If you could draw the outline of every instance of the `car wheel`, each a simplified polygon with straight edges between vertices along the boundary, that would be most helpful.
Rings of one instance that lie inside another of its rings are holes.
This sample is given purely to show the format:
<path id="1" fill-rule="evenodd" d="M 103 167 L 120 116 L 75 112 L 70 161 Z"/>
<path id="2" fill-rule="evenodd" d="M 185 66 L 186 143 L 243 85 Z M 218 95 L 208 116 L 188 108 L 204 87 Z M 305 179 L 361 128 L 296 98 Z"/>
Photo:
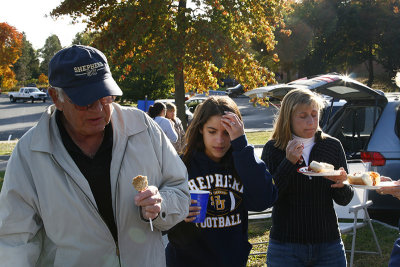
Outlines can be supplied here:
<path id="1" fill-rule="evenodd" d="M 31 103 L 34 103 L 34 98 L 32 97 L 30 97 Z"/>
<path id="2" fill-rule="evenodd" d="M 10 96 L 10 102 L 16 102 L 16 101 L 13 96 Z"/>
<path id="3" fill-rule="evenodd" d="M 43 97 L 43 103 L 47 102 L 46 101 L 45 97 L 44 99 Z"/>

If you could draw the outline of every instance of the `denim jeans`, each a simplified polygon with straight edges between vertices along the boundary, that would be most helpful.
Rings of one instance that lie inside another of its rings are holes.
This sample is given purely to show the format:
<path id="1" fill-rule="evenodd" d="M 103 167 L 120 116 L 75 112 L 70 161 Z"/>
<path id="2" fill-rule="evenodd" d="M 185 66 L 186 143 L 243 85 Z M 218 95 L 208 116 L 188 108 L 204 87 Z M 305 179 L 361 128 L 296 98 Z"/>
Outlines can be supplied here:
<path id="1" fill-rule="evenodd" d="M 268 247 L 266 263 L 268 267 L 306 267 L 310 266 L 317 267 L 343 267 L 347 266 L 345 252 L 343 243 L 340 239 L 336 241 L 326 243 L 310 244 L 284 243 L 270 239 Z"/>

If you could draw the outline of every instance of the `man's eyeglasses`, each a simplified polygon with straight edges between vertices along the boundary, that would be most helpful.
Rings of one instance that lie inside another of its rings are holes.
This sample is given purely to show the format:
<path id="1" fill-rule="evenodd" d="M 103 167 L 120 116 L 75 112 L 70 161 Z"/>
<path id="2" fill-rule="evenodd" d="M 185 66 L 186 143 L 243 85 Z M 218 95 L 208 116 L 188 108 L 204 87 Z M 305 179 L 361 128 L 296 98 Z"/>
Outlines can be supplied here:
<path id="1" fill-rule="evenodd" d="M 94 102 L 86 106 L 81 106 L 74 104 L 68 97 L 67 99 L 69 103 L 73 104 L 76 109 L 80 111 L 85 111 L 91 109 L 96 106 L 98 100 L 103 106 L 110 104 L 115 100 L 116 96 L 107 96 L 102 98 L 101 98 Z"/>

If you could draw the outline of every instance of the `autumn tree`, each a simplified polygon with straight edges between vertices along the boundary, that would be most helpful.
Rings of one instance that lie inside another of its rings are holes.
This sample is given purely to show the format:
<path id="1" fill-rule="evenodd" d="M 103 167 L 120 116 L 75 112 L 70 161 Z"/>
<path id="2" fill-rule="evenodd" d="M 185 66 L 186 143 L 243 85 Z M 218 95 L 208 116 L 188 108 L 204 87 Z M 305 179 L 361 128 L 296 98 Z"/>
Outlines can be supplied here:
<path id="1" fill-rule="evenodd" d="M 17 61 L 21 54 L 22 39 L 23 37 L 22 33 L 18 32 L 15 27 L 12 26 L 4 22 L 0 24 L 0 86 L 5 88 L 9 88 L 13 87 L 16 83 L 15 74 L 11 68 L 13 64 Z"/>
<path id="2" fill-rule="evenodd" d="M 46 84 L 50 83 L 48 81 L 48 76 L 43 73 L 42 72 L 39 76 L 38 80 L 39 84 Z"/>
<path id="3" fill-rule="evenodd" d="M 16 75 L 16 79 L 24 84 L 24 81 L 32 79 L 37 79 L 39 76 L 39 60 L 37 51 L 33 47 L 31 43 L 27 40 L 25 34 L 23 34 L 22 44 L 21 55 L 14 65 L 13 64 L 13 69 Z"/>
<path id="4" fill-rule="evenodd" d="M 274 75 L 266 66 L 262 66 L 259 61 L 255 59 L 254 52 L 251 46 L 252 41 L 263 42 L 266 51 L 274 50 L 275 42 L 274 33 L 276 28 L 285 26 L 282 19 L 286 8 L 284 0 L 261 0 L 257 1 L 243 0 L 234 1 L 230 0 L 199 0 L 191 1 L 189 6 L 186 0 L 173 1 L 169 0 L 139 1 L 111 1 L 105 0 L 93 1 L 85 0 L 79 1 L 65 0 L 50 13 L 56 17 L 69 14 L 75 21 L 83 16 L 87 18 L 88 28 L 101 34 L 93 43 L 108 55 L 112 64 L 121 65 L 128 59 L 132 60 L 132 65 L 127 69 L 135 69 L 156 71 L 166 76 L 170 73 L 174 76 L 175 101 L 178 108 L 178 115 L 184 122 L 184 93 L 190 91 L 202 92 L 217 87 L 217 77 L 226 76 L 234 77 L 248 89 L 274 82 Z M 215 65 L 215 58 L 219 59 L 220 66 Z M 129 76 L 129 70 L 124 74 Z"/>
<path id="5" fill-rule="evenodd" d="M 43 60 L 40 65 L 40 72 L 46 74 L 48 74 L 48 65 L 51 59 L 56 53 L 57 52 L 62 49 L 61 43 L 57 35 L 53 34 L 46 39 L 44 47 L 39 50 L 40 54 L 43 59 Z"/>

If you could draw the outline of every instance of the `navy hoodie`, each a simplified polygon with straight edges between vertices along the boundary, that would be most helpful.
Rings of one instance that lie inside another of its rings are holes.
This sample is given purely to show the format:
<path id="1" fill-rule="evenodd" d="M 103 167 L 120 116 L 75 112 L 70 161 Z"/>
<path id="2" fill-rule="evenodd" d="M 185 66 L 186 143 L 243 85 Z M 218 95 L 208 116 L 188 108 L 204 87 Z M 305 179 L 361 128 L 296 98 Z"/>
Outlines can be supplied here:
<path id="1" fill-rule="evenodd" d="M 189 189 L 194 190 L 198 189 L 210 191 L 206 220 L 202 223 L 187 223 L 183 221 L 177 225 L 168 232 L 169 243 L 166 249 L 167 266 L 171 267 L 188 266 L 245 266 L 251 247 L 248 241 L 248 211 L 262 211 L 272 206 L 277 197 L 277 190 L 273 184 L 272 177 L 268 171 L 264 162 L 259 159 L 254 153 L 254 147 L 247 144 L 247 139 L 244 135 L 232 141 L 232 152 L 228 151 L 226 156 L 218 163 L 213 161 L 200 151 L 195 152 L 188 166 Z"/>

